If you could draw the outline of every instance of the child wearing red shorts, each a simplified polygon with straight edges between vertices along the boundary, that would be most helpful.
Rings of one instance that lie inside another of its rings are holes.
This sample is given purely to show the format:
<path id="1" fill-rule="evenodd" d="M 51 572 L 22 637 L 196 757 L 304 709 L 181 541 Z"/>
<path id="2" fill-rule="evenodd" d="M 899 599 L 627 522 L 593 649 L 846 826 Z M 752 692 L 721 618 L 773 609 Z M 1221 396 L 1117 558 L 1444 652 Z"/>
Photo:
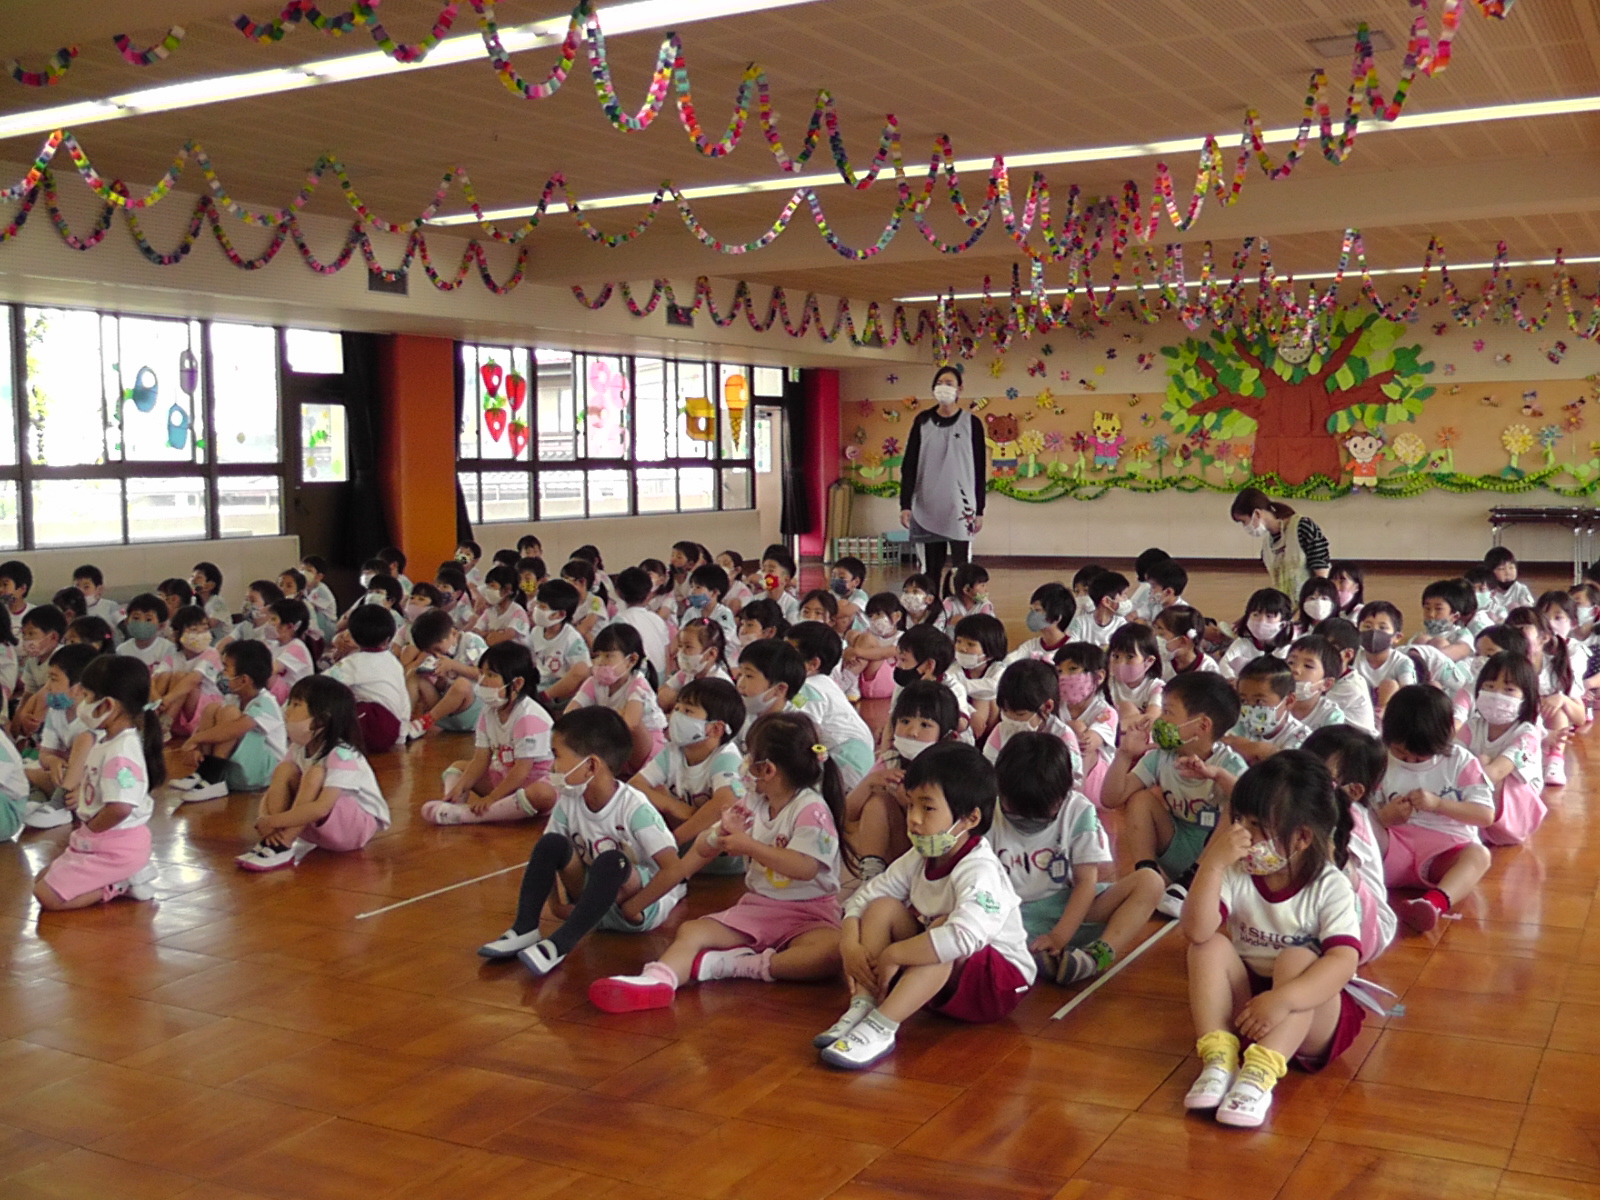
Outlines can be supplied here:
<path id="1" fill-rule="evenodd" d="M 866 1069 L 893 1051 L 899 1025 L 921 1009 L 967 1022 L 994 1022 L 1010 1014 L 1037 977 L 1020 911 L 1020 902 L 998 857 L 986 839 L 998 795 L 994 768 L 979 750 L 955 741 L 931 745 L 910 762 L 902 785 L 907 796 L 906 827 L 912 849 L 856 891 L 846 907 L 839 951 L 853 998 L 839 1021 L 814 1039 L 826 1064 L 845 1069 Z"/>

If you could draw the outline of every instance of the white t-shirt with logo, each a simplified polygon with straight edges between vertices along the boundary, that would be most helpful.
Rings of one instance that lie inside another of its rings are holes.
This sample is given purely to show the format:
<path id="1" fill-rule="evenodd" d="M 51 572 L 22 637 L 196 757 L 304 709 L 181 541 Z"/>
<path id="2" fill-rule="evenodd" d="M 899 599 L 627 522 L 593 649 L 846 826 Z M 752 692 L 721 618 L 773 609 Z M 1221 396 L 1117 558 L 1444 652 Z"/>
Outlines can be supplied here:
<path id="1" fill-rule="evenodd" d="M 474 747 L 489 750 L 491 765 L 503 774 L 508 771 L 518 759 L 532 760 L 535 764 L 544 764 L 545 774 L 553 757 L 550 742 L 551 720 L 544 708 L 530 697 L 523 697 L 513 706 L 509 715 L 503 720 L 498 708 L 487 704 L 482 706 L 475 731 Z"/>
<path id="2" fill-rule="evenodd" d="M 642 883 L 647 884 L 658 870 L 654 856 L 664 851 L 675 853 L 676 844 L 661 814 L 639 790 L 619 781 L 612 796 L 599 811 L 592 811 L 582 793 L 559 796 L 549 818 L 547 831 L 568 837 L 578 861 L 588 869 L 599 855 L 610 850 L 619 850 L 638 872 Z M 663 915 L 677 905 L 686 893 L 686 884 L 680 883 L 657 901 Z"/>
<path id="3" fill-rule="evenodd" d="M 1418 789 L 1432 793 L 1444 799 L 1486 806 L 1493 815 L 1494 804 L 1493 791 L 1476 756 L 1459 742 L 1453 742 L 1444 752 L 1421 764 L 1404 763 L 1390 754 L 1384 776 L 1377 789 L 1380 804 Z M 1415 811 L 1406 823 L 1451 835 L 1464 842 L 1481 842 L 1480 828 L 1439 812 Z"/>
<path id="4" fill-rule="evenodd" d="M 1159 789 L 1172 819 L 1208 828 L 1215 828 L 1225 801 L 1215 782 L 1205 778 L 1189 779 L 1178 774 L 1176 766 L 1180 752 L 1154 749 L 1146 753 L 1131 772 L 1142 786 Z M 1234 750 L 1218 740 L 1206 762 L 1237 777 L 1247 769 L 1247 764 Z"/>
<path id="5" fill-rule="evenodd" d="M 681 803 L 697 808 L 709 801 L 716 792 L 724 788 L 730 788 L 736 797 L 742 795 L 742 785 L 738 782 L 741 754 L 737 745 L 731 741 L 720 746 L 698 764 L 689 764 L 681 747 L 669 744 L 639 771 L 640 778 L 651 787 L 664 788 Z"/>
<path id="6" fill-rule="evenodd" d="M 840 839 L 831 811 L 818 792 L 810 788 L 798 790 L 774 816 L 768 801 L 757 793 L 748 793 L 731 809 L 748 820 L 750 838 L 765 845 L 800 852 L 820 863 L 816 875 L 806 881 L 785 876 L 759 863 L 753 856 L 747 859 L 745 882 L 748 891 L 773 900 L 813 900 L 839 893 Z"/>
<path id="7" fill-rule="evenodd" d="M 405 681 L 405 673 L 395 656 L 386 650 L 366 651 L 358 649 L 328 669 L 327 676 L 349 686 L 358 702 L 378 703 L 390 711 L 403 726 L 410 718 L 411 707 Z"/>
<path id="8" fill-rule="evenodd" d="M 1069 795 L 1054 818 L 1039 833 L 1022 833 L 998 804 L 987 837 L 1020 900 L 1026 903 L 1075 886 L 1077 867 L 1108 866 L 1114 863 L 1108 838 L 1092 801 L 1076 790 Z"/>
<path id="9" fill-rule="evenodd" d="M 96 740 L 88 753 L 76 811 L 80 821 L 89 822 L 110 803 L 127 804 L 132 810 L 114 827 L 124 829 L 147 825 L 153 812 L 142 738 L 138 728 L 131 728 L 109 737 L 97 731 Z"/>
<path id="10" fill-rule="evenodd" d="M 1276 957 L 1285 949 L 1304 946 L 1320 954 L 1344 945 L 1361 955 L 1361 919 L 1354 886 L 1338 868 L 1330 863 L 1306 886 L 1274 892 L 1236 863 L 1222 875 L 1220 899 L 1224 928 L 1241 958 L 1257 977 L 1271 978 Z"/>
<path id="11" fill-rule="evenodd" d="M 591 656 L 585 639 L 570 624 L 563 622 L 553 635 L 547 636 L 547 630 L 534 628 L 528 639 L 528 646 L 540 675 L 540 688 L 546 690 L 566 676 L 574 667 L 591 665 Z"/>

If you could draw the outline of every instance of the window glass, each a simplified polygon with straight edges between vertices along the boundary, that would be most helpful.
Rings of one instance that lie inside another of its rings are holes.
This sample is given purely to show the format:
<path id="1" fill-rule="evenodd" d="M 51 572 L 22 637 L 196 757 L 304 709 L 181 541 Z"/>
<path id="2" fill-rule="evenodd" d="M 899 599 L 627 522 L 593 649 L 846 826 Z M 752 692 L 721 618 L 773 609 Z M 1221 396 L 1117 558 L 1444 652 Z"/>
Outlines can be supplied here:
<path id="1" fill-rule="evenodd" d="M 0 481 L 0 549 L 13 550 L 21 547 L 20 528 L 19 495 L 18 484 L 14 480 Z"/>
<path id="2" fill-rule="evenodd" d="M 677 510 L 677 471 L 671 468 L 640 468 L 637 472 L 637 511 L 642 514 L 651 513 L 671 513 Z"/>
<path id="3" fill-rule="evenodd" d="M 28 415 L 28 452 L 34 464 L 57 466 L 94 464 L 106 461 L 107 411 L 103 389 L 99 314 L 88 311 L 28 308 L 23 312 Z M 121 541 L 121 519 L 112 540 Z"/>
<path id="4" fill-rule="evenodd" d="M 339 332 L 302 329 L 286 329 L 285 334 L 285 351 L 289 369 L 299 374 L 312 374 L 333 375 L 343 374 L 342 338 Z"/>
<path id="5" fill-rule="evenodd" d="M 213 393 L 216 460 L 223 463 L 276 463 L 280 460 L 278 355 L 276 331 L 272 327 L 216 323 L 209 328 Z"/>
<path id="6" fill-rule="evenodd" d="M 527 350 L 518 348 L 481 346 L 465 348 L 462 445 L 473 447 L 469 455 L 479 458 L 526 462 L 530 456 L 532 410 L 529 399 L 529 367 Z"/>
<path id="7" fill-rule="evenodd" d="M 527 521 L 530 515 L 530 476 L 524 471 L 511 472 L 484 472 L 482 479 L 482 521 L 489 522 L 518 520 Z"/>
<path id="8" fill-rule="evenodd" d="M 678 412 L 675 419 L 679 435 L 677 443 L 679 456 L 710 459 L 714 453 L 716 432 L 716 400 L 708 389 L 706 365 L 698 362 L 677 364 Z"/>
<path id="9" fill-rule="evenodd" d="M 752 505 L 752 476 L 749 468 L 731 468 L 723 470 L 723 480 L 722 509 L 749 509 Z"/>
<path id="10" fill-rule="evenodd" d="M 668 406 L 668 381 L 671 370 L 670 364 L 655 358 L 637 358 L 634 363 L 636 420 L 634 458 L 642 462 L 661 461 L 676 454 L 675 406 Z"/>
<path id="11" fill-rule="evenodd" d="M 754 425 L 754 469 L 759 474 L 771 473 L 775 423 L 770 412 L 758 412 Z"/>
<path id="12" fill-rule="evenodd" d="M 105 337 L 103 352 L 112 359 L 107 394 L 113 400 L 113 421 L 120 410 L 123 459 L 138 461 L 195 461 L 195 438 L 205 436 L 199 429 L 199 323 L 143 318 L 106 318 L 102 326 Z"/>
<path id="13" fill-rule="evenodd" d="M 629 411 L 631 390 L 626 361 L 620 358 L 605 356 L 583 356 L 585 408 L 581 415 L 586 457 L 602 459 L 620 459 L 628 457 L 629 437 Z"/>
<path id="14" fill-rule="evenodd" d="M 629 472 L 624 470 L 593 470 L 588 473 L 588 516 L 624 516 L 629 514 Z"/>
<path id="15" fill-rule="evenodd" d="M 300 408 L 302 479 L 307 482 L 324 483 L 347 482 L 348 476 L 346 409 L 342 404 L 319 403 L 303 404 Z"/>
<path id="16" fill-rule="evenodd" d="M 558 471 L 542 470 L 538 475 L 539 503 L 539 520 L 545 520 L 584 516 L 584 477 L 582 471 Z"/>
<path id="17" fill-rule="evenodd" d="M 679 473 L 679 509 L 684 512 L 710 510 L 716 508 L 716 473 L 713 468 L 682 468 Z"/>
<path id="18" fill-rule="evenodd" d="M 199 477 L 172 478 L 133 477 L 127 480 L 128 541 L 138 542 L 204 538 L 206 533 L 205 480 Z"/>
<path id="19" fill-rule="evenodd" d="M 218 481 L 218 506 L 219 532 L 222 537 L 275 536 L 282 532 L 280 478 L 275 475 L 258 476 L 222 476 Z"/>
<path id="20" fill-rule="evenodd" d="M 13 390 L 13 344 L 9 322 L 11 318 L 9 309 L 0 308 L 0 466 L 15 466 L 18 462 L 16 438 L 15 401 Z M 0 527 L 0 543 L 5 537 L 4 529 Z M 0 516 L 0 525 L 5 519 Z"/>
<path id="21" fill-rule="evenodd" d="M 74 480 L 35 480 L 32 486 L 34 544 L 39 547 L 120 543 L 123 539 L 123 513 L 122 484 L 120 480 L 78 479 Z"/>
<path id="22" fill-rule="evenodd" d="M 753 390 L 755 395 L 764 398 L 782 398 L 784 391 L 784 374 L 782 368 L 758 367 L 753 368 Z"/>
<path id="23" fill-rule="evenodd" d="M 469 520 L 476 523 L 482 519 L 479 507 L 479 479 L 476 472 L 459 472 L 458 477 Z"/>
<path id="24" fill-rule="evenodd" d="M 579 424 L 573 377 L 573 357 L 569 352 L 537 349 L 535 353 L 538 391 L 537 427 L 537 461 L 571 461 L 578 457 L 578 436 Z"/>
<path id="25" fill-rule="evenodd" d="M 749 409 L 750 397 L 748 371 L 745 367 L 722 364 L 718 368 L 718 394 L 721 416 L 721 451 L 724 458 L 742 459 L 750 457 L 751 434 L 749 417 L 753 415 Z"/>

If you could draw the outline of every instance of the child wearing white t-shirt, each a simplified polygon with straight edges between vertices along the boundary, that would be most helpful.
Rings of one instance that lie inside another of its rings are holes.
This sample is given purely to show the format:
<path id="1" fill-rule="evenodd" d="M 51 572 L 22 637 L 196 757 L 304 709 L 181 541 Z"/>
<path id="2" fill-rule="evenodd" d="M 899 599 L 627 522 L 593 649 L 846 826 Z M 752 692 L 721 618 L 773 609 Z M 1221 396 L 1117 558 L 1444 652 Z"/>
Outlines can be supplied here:
<path id="1" fill-rule="evenodd" d="M 1130 944 L 1150 917 L 1165 885 L 1158 873 L 1146 867 L 1117 880 L 1110 842 L 1093 803 L 1075 788 L 1070 756 L 1057 738 L 1031 732 L 1010 739 L 995 765 L 999 802 L 987 837 L 1020 900 L 1023 924 L 1040 974 L 1064 985 L 1083 981 L 1104 972 Z"/>
<path id="2" fill-rule="evenodd" d="M 1259 762 L 1277 752 L 1302 746 L 1310 730 L 1289 712 L 1295 691 L 1293 675 L 1285 661 L 1275 656 L 1265 655 L 1251 660 L 1241 671 L 1236 687 L 1240 703 L 1239 720 L 1222 740 L 1248 763 Z"/>
<path id="3" fill-rule="evenodd" d="M 78 719 L 96 734 L 83 759 L 70 762 L 62 782 L 77 822 L 66 848 L 43 870 L 33 889 L 41 908 L 54 911 L 82 908 L 124 896 L 139 900 L 151 900 L 157 872 L 150 864 L 151 842 L 148 824 L 153 811 L 151 789 L 165 781 L 160 722 L 150 704 L 150 675 L 144 662 L 121 655 L 99 657 L 85 667 L 79 681 Z"/>
<path id="4" fill-rule="evenodd" d="M 663 814 L 679 845 L 689 845 L 702 831 L 716 824 L 725 810 L 739 799 L 743 789 L 738 777 L 741 752 L 734 738 L 744 722 L 744 706 L 733 684 L 727 680 L 711 678 L 686 682 L 668 719 L 667 745 L 629 781 Z"/>
<path id="5" fill-rule="evenodd" d="M 1160 699 L 1164 686 L 1158 639 L 1153 629 L 1147 624 L 1127 623 L 1114 632 L 1107 646 L 1107 665 L 1111 696 L 1121 724 L 1153 722 L 1159 715 Z"/>
<path id="6" fill-rule="evenodd" d="M 621 932 L 643 932 L 659 927 L 684 895 L 674 841 L 660 813 L 640 791 L 616 779 L 632 751 L 633 737 L 619 714 L 606 707 L 589 707 L 564 713 L 551 731 L 552 775 L 558 794 L 545 834 L 535 843 L 522 879 L 515 919 L 505 934 L 479 948 L 479 955 L 492 959 L 518 957 L 535 975 L 543 976 L 556 968 L 584 935 L 597 928 Z M 547 938 L 541 935 L 539 919 L 546 911 L 562 924 Z"/>
<path id="7" fill-rule="evenodd" d="M 804 684 L 790 700 L 792 707 L 810 717 L 817 725 L 832 753 L 846 791 L 855 787 L 872 767 L 874 756 L 872 732 L 831 676 L 840 659 L 843 646 L 830 627 L 820 622 L 806 622 L 793 626 L 784 636 L 805 662 L 806 678 Z"/>
<path id="8" fill-rule="evenodd" d="M 265 789 L 288 750 L 281 708 L 268 689 L 272 663 L 270 651 L 263 641 L 238 641 L 228 644 L 221 653 L 228 693 L 223 703 L 202 711 L 196 731 L 183 743 L 180 753 L 186 760 L 191 773 L 171 781 L 180 805 L 220 799 L 232 792 Z"/>
<path id="9" fill-rule="evenodd" d="M 641 639 L 636 628 L 628 623 L 617 621 L 605 626 L 595 635 L 592 650 L 592 673 L 579 687 L 565 710 L 569 712 L 595 705 L 611 708 L 622 716 L 632 732 L 635 749 L 625 768 L 634 772 L 657 755 L 664 745 L 667 720 L 657 700 L 658 681 L 653 668 L 645 658 Z"/>
<path id="10" fill-rule="evenodd" d="M 1495 794 L 1495 821 L 1483 830 L 1483 840 L 1490 845 L 1520 845 L 1536 831 L 1549 809 L 1541 797 L 1544 784 L 1539 716 L 1539 681 L 1532 664 L 1521 654 L 1501 652 L 1488 659 L 1476 681 L 1473 711 L 1457 732 L 1457 739 L 1476 755 Z"/>
<path id="11" fill-rule="evenodd" d="M 357 649 L 328 669 L 328 676 L 346 685 L 355 694 L 363 744 L 369 754 L 388 750 L 401 740 L 402 731 L 409 724 L 411 709 L 404 669 L 388 648 L 395 634 L 394 618 L 389 609 L 374 604 L 362 604 L 350 613 L 347 627 Z"/>
<path id="12" fill-rule="evenodd" d="M 579 594 L 576 587 L 564 579 L 546 581 L 537 590 L 531 616 L 534 628 L 528 640 L 528 646 L 539 673 L 539 701 L 549 709 L 564 707 L 591 673 L 591 657 L 588 644 L 573 624 L 579 605 Z"/>

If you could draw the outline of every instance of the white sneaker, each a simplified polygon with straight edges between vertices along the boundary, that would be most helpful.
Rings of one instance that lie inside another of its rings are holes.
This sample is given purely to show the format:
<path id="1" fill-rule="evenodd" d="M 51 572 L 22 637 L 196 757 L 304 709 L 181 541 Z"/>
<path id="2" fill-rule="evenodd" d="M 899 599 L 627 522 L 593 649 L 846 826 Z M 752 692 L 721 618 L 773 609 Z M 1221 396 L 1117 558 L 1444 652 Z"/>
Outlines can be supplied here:
<path id="1" fill-rule="evenodd" d="M 1184 1097 L 1184 1109 L 1191 1111 L 1208 1111 L 1218 1109 L 1233 1086 L 1235 1076 L 1220 1065 L 1211 1065 L 1204 1068 Z"/>
<path id="2" fill-rule="evenodd" d="M 32 829 L 51 829 L 71 824 L 73 820 L 72 813 L 64 807 L 58 807 L 48 802 L 31 805 L 24 813 L 23 825 Z"/>
<path id="3" fill-rule="evenodd" d="M 311 853 L 318 848 L 317 843 L 298 837 L 292 844 L 290 849 L 293 865 L 297 866 Z"/>
<path id="4" fill-rule="evenodd" d="M 199 787 L 185 789 L 179 792 L 177 798 L 179 805 L 197 803 L 223 798 L 229 795 L 230 789 L 225 782 L 207 784 L 202 781 Z"/>
<path id="5" fill-rule="evenodd" d="M 292 849 L 274 846 L 263 842 L 236 858 L 236 862 L 241 869 L 253 872 L 265 872 L 292 866 L 295 860 Z"/>
<path id="6" fill-rule="evenodd" d="M 698 953 L 692 965 L 691 976 L 697 982 L 713 981 L 740 977 L 740 961 L 758 958 L 757 952 L 749 947 L 741 947 L 729 950 L 706 950 Z"/>
<path id="7" fill-rule="evenodd" d="M 125 881 L 128 889 L 127 894 L 132 898 L 139 901 L 148 901 L 153 899 L 155 894 L 152 885 L 159 877 L 159 872 L 153 864 L 148 863 Z"/>
<path id="8" fill-rule="evenodd" d="M 871 1013 L 844 1036 L 822 1049 L 820 1057 L 824 1063 L 842 1069 L 863 1070 L 875 1064 L 891 1052 L 895 1044 L 895 1033 L 885 1029 L 871 1018 Z"/>
<path id="9" fill-rule="evenodd" d="M 1552 755 L 1546 759 L 1544 774 L 1544 784 L 1548 787 L 1563 787 L 1568 783 L 1565 767 L 1564 755 Z"/>
<path id="10" fill-rule="evenodd" d="M 1156 906 L 1156 911 L 1164 916 L 1175 920 L 1181 918 L 1182 908 L 1187 895 L 1187 889 L 1183 884 L 1173 883 L 1167 886 Z"/>
<path id="11" fill-rule="evenodd" d="M 178 790 L 185 791 L 196 789 L 205 786 L 205 780 L 197 772 L 184 777 L 168 780 L 168 786 Z"/>
<path id="12" fill-rule="evenodd" d="M 510 928 L 499 938 L 484 944 L 478 948 L 477 953 L 482 958 L 493 960 L 501 960 L 516 957 L 520 952 L 533 946 L 542 940 L 542 934 L 536 929 L 520 935 Z"/>
<path id="13" fill-rule="evenodd" d="M 1263 1124 L 1272 1102 L 1272 1091 L 1260 1089 L 1256 1081 L 1242 1075 L 1228 1091 L 1216 1113 L 1217 1123 L 1229 1126 L 1245 1128 L 1255 1128 Z"/>
<path id="14" fill-rule="evenodd" d="M 541 939 L 534 944 L 520 951 L 516 956 L 535 976 L 543 977 L 553 970 L 566 958 L 556 948 L 553 942 L 547 939 Z"/>
<path id="15" fill-rule="evenodd" d="M 405 731 L 405 739 L 407 743 L 424 738 L 426 729 L 420 720 L 414 719 L 409 722 Z"/>
<path id="16" fill-rule="evenodd" d="M 871 997 L 859 996 L 852 1000 L 849 1006 L 834 1024 L 814 1037 L 812 1043 L 815 1048 L 822 1049 L 845 1037 L 870 1015 L 875 1005 Z"/>

